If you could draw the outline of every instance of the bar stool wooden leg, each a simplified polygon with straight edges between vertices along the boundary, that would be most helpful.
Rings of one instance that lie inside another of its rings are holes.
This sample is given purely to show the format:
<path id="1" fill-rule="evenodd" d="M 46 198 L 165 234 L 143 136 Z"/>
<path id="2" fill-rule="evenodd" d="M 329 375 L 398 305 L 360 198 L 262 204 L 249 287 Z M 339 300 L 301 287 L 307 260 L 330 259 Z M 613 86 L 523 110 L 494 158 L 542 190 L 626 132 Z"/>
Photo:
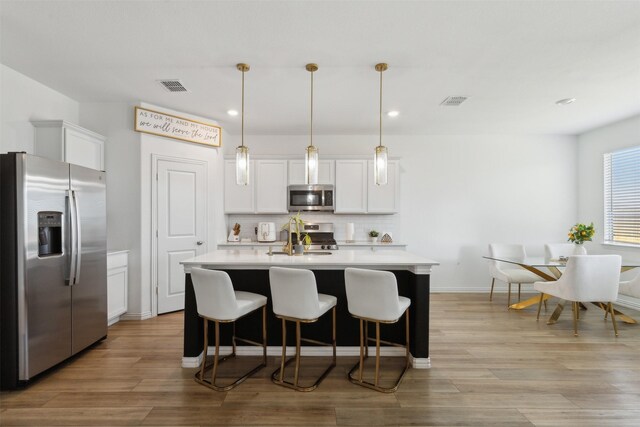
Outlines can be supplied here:
<path id="1" fill-rule="evenodd" d="M 492 299 L 493 293 L 495 281 L 495 278 L 492 278 L 490 294 L 489 302 L 490 301 L 491 303 Z"/>
<path id="2" fill-rule="evenodd" d="M 203 356 L 200 373 L 200 378 L 201 382 L 204 379 L 204 375 L 206 363 L 207 354 L 208 346 L 208 320 L 203 318 L 204 326 L 204 341 Z"/>
<path id="3" fill-rule="evenodd" d="M 368 357 L 366 350 L 368 346 L 368 341 L 375 341 L 364 334 L 363 328 L 366 332 L 368 320 L 360 318 L 360 357 L 358 363 L 352 367 L 348 374 L 350 382 L 382 392 L 388 393 L 396 391 L 399 385 L 410 365 L 410 319 L 409 308 L 405 312 L 405 345 L 381 340 L 380 335 L 380 322 L 372 320 L 376 325 L 376 356 L 374 376 L 374 382 L 369 382 L 364 380 L 364 364 Z M 382 343 L 398 347 L 405 347 L 405 365 L 394 385 L 388 388 L 380 386 L 380 344 Z M 353 374 L 358 370 L 357 379 Z M 387 323 L 396 323 L 394 322 L 384 322 Z"/>
<path id="4" fill-rule="evenodd" d="M 219 323 L 218 321 L 214 321 L 215 335 L 215 348 L 214 363 L 212 372 L 212 376 L 211 383 L 215 384 L 219 360 Z"/>
<path id="5" fill-rule="evenodd" d="M 283 382 L 284 378 L 284 371 L 286 359 L 286 320 L 282 318 L 282 355 L 280 371 L 279 380 L 281 382 Z"/>
<path id="6" fill-rule="evenodd" d="M 301 349 L 300 340 L 301 336 L 300 331 L 300 323 L 298 320 L 296 323 L 296 348 L 295 363 L 294 380 L 294 384 L 297 388 L 298 384 L 299 375 L 300 361 L 300 353 Z"/>

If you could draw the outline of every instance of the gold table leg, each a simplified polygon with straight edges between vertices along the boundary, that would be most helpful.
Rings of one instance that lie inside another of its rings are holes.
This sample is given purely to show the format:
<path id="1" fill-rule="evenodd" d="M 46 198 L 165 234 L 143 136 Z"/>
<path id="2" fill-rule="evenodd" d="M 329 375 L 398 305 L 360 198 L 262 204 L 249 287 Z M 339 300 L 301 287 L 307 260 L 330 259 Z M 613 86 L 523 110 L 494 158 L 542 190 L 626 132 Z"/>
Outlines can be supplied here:
<path id="1" fill-rule="evenodd" d="M 510 309 L 519 310 L 523 309 L 532 305 L 538 304 L 540 300 L 540 295 L 535 295 L 537 296 L 532 297 L 520 302 L 513 304 L 509 307 Z M 550 298 L 550 296 L 546 294 L 545 294 L 543 298 L 543 302 Z"/>
<path id="2" fill-rule="evenodd" d="M 637 321 L 631 317 L 615 309 L 613 309 L 613 311 L 618 320 L 620 320 L 628 324 L 637 324 Z M 605 311 L 605 314 L 608 310 L 608 305 L 607 303 L 599 302 L 592 302 L 592 305 L 593 304 Z"/>
<path id="3" fill-rule="evenodd" d="M 547 322 L 548 325 L 554 324 L 556 323 L 564 308 L 564 306 L 566 302 L 565 300 L 560 300 L 556 308 L 550 317 Z"/>

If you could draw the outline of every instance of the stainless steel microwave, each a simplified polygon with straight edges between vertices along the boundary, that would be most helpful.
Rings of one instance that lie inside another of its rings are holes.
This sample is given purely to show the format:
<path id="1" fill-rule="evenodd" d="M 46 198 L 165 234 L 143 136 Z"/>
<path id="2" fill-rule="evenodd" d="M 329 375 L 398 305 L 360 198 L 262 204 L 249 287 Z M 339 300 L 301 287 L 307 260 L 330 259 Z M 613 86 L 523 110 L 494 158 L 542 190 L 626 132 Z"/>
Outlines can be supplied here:
<path id="1" fill-rule="evenodd" d="M 288 211 L 334 211 L 335 207 L 334 202 L 334 185 L 290 185 L 288 188 Z"/>

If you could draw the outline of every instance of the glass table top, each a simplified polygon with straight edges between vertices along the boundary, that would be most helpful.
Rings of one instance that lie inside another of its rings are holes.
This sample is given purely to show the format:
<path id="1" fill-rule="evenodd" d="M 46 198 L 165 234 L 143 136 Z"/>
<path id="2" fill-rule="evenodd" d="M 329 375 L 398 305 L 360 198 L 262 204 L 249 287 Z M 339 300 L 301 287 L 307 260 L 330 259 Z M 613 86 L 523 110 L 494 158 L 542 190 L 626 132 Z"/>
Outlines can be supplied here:
<path id="1" fill-rule="evenodd" d="M 483 256 L 486 259 L 508 263 L 533 267 L 565 267 L 567 260 L 551 259 L 540 256 L 529 256 L 522 258 L 496 257 Z M 633 260 L 622 257 L 622 267 L 629 268 L 640 267 L 640 261 Z"/>

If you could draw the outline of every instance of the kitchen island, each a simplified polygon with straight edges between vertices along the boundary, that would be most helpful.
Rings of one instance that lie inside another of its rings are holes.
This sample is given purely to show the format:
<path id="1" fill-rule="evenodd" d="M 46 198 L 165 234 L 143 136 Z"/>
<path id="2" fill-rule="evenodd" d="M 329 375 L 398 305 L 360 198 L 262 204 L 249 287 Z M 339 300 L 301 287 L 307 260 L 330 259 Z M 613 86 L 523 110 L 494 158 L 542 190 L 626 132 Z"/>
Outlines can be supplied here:
<path id="1" fill-rule="evenodd" d="M 337 311 L 337 341 L 339 355 L 356 354 L 359 343 L 359 322 L 348 314 L 344 277 L 344 268 L 352 267 L 391 271 L 396 276 L 400 295 L 411 298 L 410 317 L 410 346 L 414 368 L 430 368 L 428 340 L 429 336 L 429 298 L 431 269 L 439 262 L 400 250 L 376 251 L 339 250 L 331 252 L 321 252 L 295 256 L 279 254 L 269 255 L 266 249 L 253 250 L 218 250 L 183 261 L 185 276 L 185 297 L 183 367 L 197 367 L 201 356 L 203 343 L 203 321 L 198 317 L 196 303 L 190 271 L 193 266 L 226 271 L 230 276 L 236 290 L 255 292 L 268 297 L 267 322 L 269 353 L 280 355 L 281 338 L 280 323 L 272 313 L 269 280 L 269 268 L 273 266 L 311 269 L 315 275 L 319 293 L 334 295 L 338 298 Z M 237 322 L 237 335 L 256 340 L 260 333 L 258 313 L 254 313 Z M 303 326 L 303 336 L 325 341 L 330 334 L 330 320 L 321 318 L 318 322 Z M 404 321 L 382 327 L 382 339 L 404 343 Z M 223 325 L 221 343 L 230 346 L 231 325 Z M 312 348 L 319 350 L 315 354 L 322 354 L 322 347 Z"/>

